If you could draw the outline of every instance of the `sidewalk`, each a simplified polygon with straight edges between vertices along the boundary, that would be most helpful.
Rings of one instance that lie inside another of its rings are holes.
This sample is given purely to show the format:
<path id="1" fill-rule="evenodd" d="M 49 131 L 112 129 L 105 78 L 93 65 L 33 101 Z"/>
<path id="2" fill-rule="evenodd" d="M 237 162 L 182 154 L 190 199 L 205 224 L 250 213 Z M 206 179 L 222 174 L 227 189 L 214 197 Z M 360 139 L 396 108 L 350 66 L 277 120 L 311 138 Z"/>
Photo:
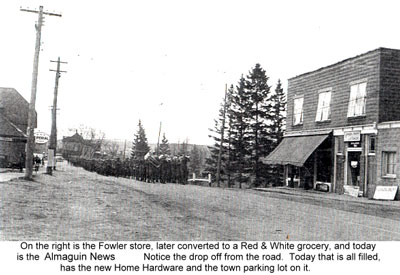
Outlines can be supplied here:
<path id="1" fill-rule="evenodd" d="M 302 197 L 307 198 L 312 198 L 320 200 L 325 200 L 347 202 L 357 204 L 380 205 L 384 206 L 388 206 L 400 209 L 400 201 L 391 201 L 375 200 L 369 199 L 365 197 L 354 197 L 347 195 L 342 195 L 335 193 L 327 193 L 314 190 L 306 190 L 301 188 L 279 187 L 268 187 L 266 188 L 254 188 L 254 190 L 265 192 L 282 194 L 290 196 Z"/>
<path id="2" fill-rule="evenodd" d="M 23 178 L 25 174 L 25 169 L 23 169 L 23 172 L 21 172 L 17 169 L 0 168 L 0 182 L 6 182 L 14 179 Z M 33 171 L 33 176 L 35 176 L 37 174 L 42 174 L 46 172 L 46 168 L 45 166 L 41 166 L 38 172 Z"/>

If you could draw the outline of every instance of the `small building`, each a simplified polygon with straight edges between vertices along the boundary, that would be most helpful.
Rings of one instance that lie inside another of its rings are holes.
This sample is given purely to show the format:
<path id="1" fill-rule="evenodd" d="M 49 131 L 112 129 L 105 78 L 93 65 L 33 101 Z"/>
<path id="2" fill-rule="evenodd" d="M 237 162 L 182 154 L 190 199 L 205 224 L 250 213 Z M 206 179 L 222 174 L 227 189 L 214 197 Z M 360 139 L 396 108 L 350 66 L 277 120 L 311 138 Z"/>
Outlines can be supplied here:
<path id="1" fill-rule="evenodd" d="M 287 129 L 283 140 L 273 152 L 262 161 L 266 163 L 284 165 L 286 184 L 299 187 L 314 188 L 325 186 L 332 192 L 343 193 L 349 189 L 354 189 L 364 196 L 372 197 L 377 185 L 392 186 L 400 186 L 400 50 L 380 48 L 292 78 L 288 80 L 287 111 Z"/>
<path id="2" fill-rule="evenodd" d="M 19 165 L 25 158 L 25 150 L 27 139 L 27 132 L 29 108 L 29 104 L 14 88 L 0 88 L 0 167 L 10 167 Z M 36 126 L 36 115 L 34 125 Z"/>
<path id="3" fill-rule="evenodd" d="M 77 132 L 73 135 L 68 137 L 64 137 L 62 140 L 62 154 L 64 158 L 68 159 L 69 157 L 80 156 L 81 156 L 83 148 L 85 141 L 83 137 Z"/>
<path id="4" fill-rule="evenodd" d="M 90 140 L 86 139 L 76 131 L 74 135 L 67 137 L 62 138 L 62 154 L 64 158 L 69 159 L 70 157 L 79 156 L 79 157 L 92 158 L 98 157 L 98 152 L 100 152 L 101 146 L 101 140 L 94 139 Z"/>

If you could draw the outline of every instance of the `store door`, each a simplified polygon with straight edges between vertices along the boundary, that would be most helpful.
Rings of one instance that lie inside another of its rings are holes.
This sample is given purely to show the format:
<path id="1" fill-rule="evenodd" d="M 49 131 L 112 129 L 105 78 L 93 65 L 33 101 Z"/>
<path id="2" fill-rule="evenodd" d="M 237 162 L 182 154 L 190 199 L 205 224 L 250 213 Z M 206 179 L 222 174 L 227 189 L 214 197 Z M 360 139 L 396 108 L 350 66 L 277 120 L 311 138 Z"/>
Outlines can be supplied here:
<path id="1" fill-rule="evenodd" d="M 353 186 L 360 186 L 361 181 L 360 176 L 360 166 L 361 152 L 348 152 L 348 167 L 347 172 L 348 170 L 347 180 L 347 184 Z"/>

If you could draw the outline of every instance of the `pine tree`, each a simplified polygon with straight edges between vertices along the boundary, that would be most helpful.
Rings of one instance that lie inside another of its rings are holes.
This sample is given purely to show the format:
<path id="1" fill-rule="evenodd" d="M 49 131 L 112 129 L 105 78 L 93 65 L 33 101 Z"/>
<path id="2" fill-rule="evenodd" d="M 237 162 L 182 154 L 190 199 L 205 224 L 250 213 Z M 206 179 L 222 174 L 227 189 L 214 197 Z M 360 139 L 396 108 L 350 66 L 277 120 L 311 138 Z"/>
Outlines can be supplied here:
<path id="1" fill-rule="evenodd" d="M 146 136 L 145 131 L 142 125 L 141 120 L 139 120 L 137 133 L 135 135 L 134 141 L 133 141 L 131 157 L 133 159 L 143 159 L 146 154 L 150 151 L 150 148 L 148 144 Z"/>
<path id="2" fill-rule="evenodd" d="M 188 154 L 189 141 L 187 137 L 181 144 L 178 144 L 179 149 L 178 152 L 179 155 L 187 156 Z"/>
<path id="3" fill-rule="evenodd" d="M 272 139 L 272 149 L 276 148 L 281 141 L 282 141 L 285 127 L 286 115 L 286 97 L 283 90 L 280 80 L 279 79 L 276 87 L 275 91 L 271 97 L 272 107 L 272 123 L 271 128 L 272 130 L 270 135 Z M 281 184 L 280 180 L 279 180 L 283 171 L 281 166 L 271 166 L 273 175 L 272 182 L 273 185 L 279 185 Z"/>
<path id="4" fill-rule="evenodd" d="M 201 158 L 199 149 L 197 145 L 193 145 L 193 147 L 190 154 L 190 160 L 189 164 L 190 172 L 195 174 L 198 175 L 200 174 L 201 162 Z"/>
<path id="5" fill-rule="evenodd" d="M 286 108 L 286 97 L 279 79 L 274 93 L 271 97 L 272 107 L 272 123 L 271 127 L 272 131 L 271 136 L 273 140 L 273 147 L 275 147 L 280 143 L 283 138 L 283 135 L 285 127 L 286 115 L 285 116 Z"/>
<path id="6" fill-rule="evenodd" d="M 209 147 L 210 153 L 210 157 L 206 159 L 205 164 L 206 168 L 205 169 L 206 172 L 211 174 L 215 180 L 217 173 L 218 159 L 221 143 L 221 136 L 222 130 L 224 133 L 222 140 L 221 168 L 220 173 L 220 181 L 225 180 L 228 172 L 227 167 L 227 163 L 229 147 L 229 141 L 226 134 L 229 124 L 227 120 L 227 114 L 230 107 L 229 104 L 229 100 L 226 100 L 227 103 L 225 105 L 224 100 L 220 107 L 219 114 L 218 118 L 214 120 L 214 128 L 208 130 L 212 133 L 208 136 L 214 139 L 214 145 Z M 227 99 L 229 96 L 227 93 Z"/>
<path id="7" fill-rule="evenodd" d="M 249 165 L 250 146 L 248 133 L 249 129 L 248 120 L 248 114 L 246 113 L 248 109 L 248 105 L 250 101 L 248 93 L 246 93 L 245 86 L 246 82 L 244 77 L 242 75 L 235 90 L 232 91 L 231 100 L 231 107 L 228 114 L 230 126 L 231 162 L 232 171 L 234 182 L 238 183 L 240 188 L 242 188 L 242 184 L 247 182 L 250 180 L 248 171 Z"/>
<path id="8" fill-rule="evenodd" d="M 263 183 L 263 179 L 268 177 L 265 167 L 259 159 L 268 155 L 272 147 L 272 142 L 269 136 L 270 132 L 271 111 L 270 94 L 270 88 L 267 83 L 268 79 L 266 72 L 258 63 L 256 66 L 251 70 L 246 78 L 245 89 L 250 100 L 248 105 L 246 114 L 248 115 L 249 123 L 249 136 L 251 147 L 251 164 L 252 162 L 254 181 L 251 183 L 255 186 L 259 186 Z"/>
<path id="9" fill-rule="evenodd" d="M 163 137 L 161 142 L 159 150 L 161 156 L 162 155 L 171 155 L 171 152 L 169 142 L 166 138 L 165 133 L 163 133 Z"/>

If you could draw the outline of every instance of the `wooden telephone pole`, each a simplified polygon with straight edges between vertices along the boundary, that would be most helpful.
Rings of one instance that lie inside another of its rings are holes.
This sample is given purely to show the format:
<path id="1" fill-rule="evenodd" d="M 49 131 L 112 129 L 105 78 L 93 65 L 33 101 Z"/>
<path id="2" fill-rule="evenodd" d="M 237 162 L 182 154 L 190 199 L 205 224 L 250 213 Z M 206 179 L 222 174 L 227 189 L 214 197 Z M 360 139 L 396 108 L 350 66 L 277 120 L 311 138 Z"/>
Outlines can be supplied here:
<path id="1" fill-rule="evenodd" d="M 38 70 L 39 60 L 39 56 L 41 40 L 41 27 L 42 29 L 44 15 L 57 16 L 61 17 L 61 14 L 57 14 L 53 13 L 43 12 L 43 6 L 39 6 L 39 11 L 26 9 L 19 9 L 22 11 L 34 13 L 38 13 L 38 21 L 36 25 L 36 39 L 34 59 L 32 78 L 31 97 L 29 106 L 28 121 L 27 133 L 26 158 L 25 166 L 26 168 L 25 175 L 25 179 L 32 180 L 33 164 L 33 153 L 35 144 L 34 131 L 35 126 L 36 122 L 36 114 L 35 109 L 37 86 Z"/>
<path id="2" fill-rule="evenodd" d="M 50 69 L 50 71 L 52 71 L 56 72 L 55 83 L 53 102 L 52 111 L 52 120 L 51 131 L 49 141 L 48 151 L 48 160 L 52 159 L 53 164 L 48 162 L 47 169 L 47 173 L 51 175 L 53 168 L 55 171 L 56 167 L 56 163 L 54 157 L 56 156 L 57 140 L 57 127 L 56 123 L 57 107 L 57 98 L 58 94 L 59 78 L 61 77 L 61 73 L 66 73 L 66 71 L 61 71 L 60 69 L 60 65 L 61 63 L 66 64 L 68 63 L 60 61 L 60 57 L 59 56 L 57 61 L 52 61 L 52 60 L 49 62 L 57 62 L 57 69 L 55 70 Z M 53 157 L 49 157 L 51 155 Z"/>

